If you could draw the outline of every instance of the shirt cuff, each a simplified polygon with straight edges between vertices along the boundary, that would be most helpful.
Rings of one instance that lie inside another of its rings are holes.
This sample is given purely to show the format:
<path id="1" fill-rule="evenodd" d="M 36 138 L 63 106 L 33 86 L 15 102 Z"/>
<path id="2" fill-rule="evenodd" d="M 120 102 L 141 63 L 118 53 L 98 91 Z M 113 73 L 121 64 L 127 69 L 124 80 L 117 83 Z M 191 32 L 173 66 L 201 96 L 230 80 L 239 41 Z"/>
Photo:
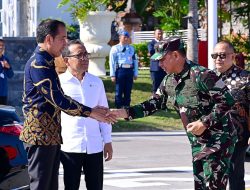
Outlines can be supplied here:
<path id="1" fill-rule="evenodd" d="M 200 118 L 200 120 L 204 125 L 207 129 L 208 128 L 210 127 L 210 120 L 208 116 L 204 116 Z"/>
<path id="2" fill-rule="evenodd" d="M 83 112 L 83 117 L 89 117 L 92 111 L 92 108 L 85 106 L 84 107 L 82 110 Z"/>
<path id="3" fill-rule="evenodd" d="M 127 108 L 126 110 L 128 117 L 123 119 L 125 119 L 125 120 L 129 121 L 133 119 L 134 111 L 132 108 Z"/>

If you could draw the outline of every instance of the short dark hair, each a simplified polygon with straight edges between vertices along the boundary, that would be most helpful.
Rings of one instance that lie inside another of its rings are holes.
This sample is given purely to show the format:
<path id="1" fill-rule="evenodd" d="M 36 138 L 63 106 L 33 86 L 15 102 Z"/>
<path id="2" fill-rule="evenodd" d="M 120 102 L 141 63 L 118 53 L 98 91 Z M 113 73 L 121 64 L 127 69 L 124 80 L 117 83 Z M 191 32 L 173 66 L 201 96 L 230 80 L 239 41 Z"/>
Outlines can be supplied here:
<path id="1" fill-rule="evenodd" d="M 229 49 L 233 51 L 233 53 L 235 53 L 235 49 L 233 45 L 231 45 L 233 44 L 228 41 L 224 40 L 219 42 L 215 45 L 217 45 L 224 44 L 228 46 Z"/>
<path id="2" fill-rule="evenodd" d="M 58 27 L 61 26 L 66 27 L 65 23 L 61 21 L 52 19 L 47 19 L 45 20 L 44 20 L 38 25 L 37 30 L 37 35 L 36 39 L 37 43 L 43 43 L 45 39 L 45 37 L 49 34 L 54 38 L 58 33 Z"/>
<path id="3" fill-rule="evenodd" d="M 70 40 L 67 44 L 63 51 L 62 52 L 62 57 L 66 57 L 70 55 L 71 55 L 71 53 L 69 49 L 70 46 L 73 45 L 78 44 L 84 46 L 84 43 L 80 42 L 82 41 L 78 39 L 74 40 Z"/>
<path id="4" fill-rule="evenodd" d="M 5 43 L 3 39 L 0 39 L 0 43 L 1 42 Z"/>

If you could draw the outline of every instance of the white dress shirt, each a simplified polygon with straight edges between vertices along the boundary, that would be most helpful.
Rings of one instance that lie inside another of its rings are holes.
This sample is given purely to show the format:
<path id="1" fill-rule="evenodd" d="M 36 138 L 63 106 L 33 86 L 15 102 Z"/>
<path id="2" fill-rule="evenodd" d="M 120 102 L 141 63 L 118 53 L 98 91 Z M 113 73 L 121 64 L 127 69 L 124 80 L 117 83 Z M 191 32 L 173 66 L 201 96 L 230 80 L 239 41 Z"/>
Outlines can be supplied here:
<path id="1" fill-rule="evenodd" d="M 61 148 L 64 152 L 82 153 L 86 153 L 90 154 L 97 153 L 103 151 L 103 143 L 107 143 L 111 142 L 111 136 L 112 126 L 106 123 L 100 122 L 91 118 L 87 118 L 75 116 L 70 116 L 62 112 L 61 115 L 62 135 L 63 141 Z M 67 70 L 67 71 L 59 76 L 62 88 L 65 94 L 71 97 L 75 100 L 83 104 L 92 108 L 98 105 L 101 106 L 108 107 L 107 99 L 103 83 L 101 79 L 93 75 L 86 72 L 84 77 L 82 81 L 80 81 L 75 77 Z"/>

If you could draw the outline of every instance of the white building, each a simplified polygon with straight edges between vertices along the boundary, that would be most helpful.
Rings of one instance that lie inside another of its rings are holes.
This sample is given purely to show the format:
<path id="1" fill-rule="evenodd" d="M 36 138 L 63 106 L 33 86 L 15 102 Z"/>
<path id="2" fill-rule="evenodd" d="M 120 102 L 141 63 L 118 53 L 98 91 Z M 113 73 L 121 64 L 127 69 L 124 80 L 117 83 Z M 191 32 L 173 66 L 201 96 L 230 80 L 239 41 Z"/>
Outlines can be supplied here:
<path id="1" fill-rule="evenodd" d="M 0 0 L 0 11 L 1 15 L 0 26 L 0 36 L 5 37 L 30 36 L 29 37 L 36 36 L 36 28 L 39 22 L 44 19 L 49 18 L 57 19 L 63 21 L 67 24 L 72 24 L 73 20 L 69 12 L 66 12 L 66 7 L 58 9 L 57 6 L 61 0 Z"/>

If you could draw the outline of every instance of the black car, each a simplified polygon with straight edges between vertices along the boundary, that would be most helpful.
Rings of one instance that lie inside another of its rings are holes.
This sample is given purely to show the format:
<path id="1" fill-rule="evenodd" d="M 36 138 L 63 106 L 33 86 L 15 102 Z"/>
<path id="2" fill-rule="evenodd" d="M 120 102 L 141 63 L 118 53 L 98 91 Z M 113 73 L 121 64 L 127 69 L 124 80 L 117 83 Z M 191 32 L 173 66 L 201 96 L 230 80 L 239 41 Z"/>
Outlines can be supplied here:
<path id="1" fill-rule="evenodd" d="M 20 132 L 22 128 L 22 123 L 17 114 L 15 108 L 10 106 L 0 105 L 0 190 L 15 189 L 15 190 L 20 189 L 29 189 L 29 178 L 27 170 L 27 156 L 23 144 L 19 139 Z"/>

